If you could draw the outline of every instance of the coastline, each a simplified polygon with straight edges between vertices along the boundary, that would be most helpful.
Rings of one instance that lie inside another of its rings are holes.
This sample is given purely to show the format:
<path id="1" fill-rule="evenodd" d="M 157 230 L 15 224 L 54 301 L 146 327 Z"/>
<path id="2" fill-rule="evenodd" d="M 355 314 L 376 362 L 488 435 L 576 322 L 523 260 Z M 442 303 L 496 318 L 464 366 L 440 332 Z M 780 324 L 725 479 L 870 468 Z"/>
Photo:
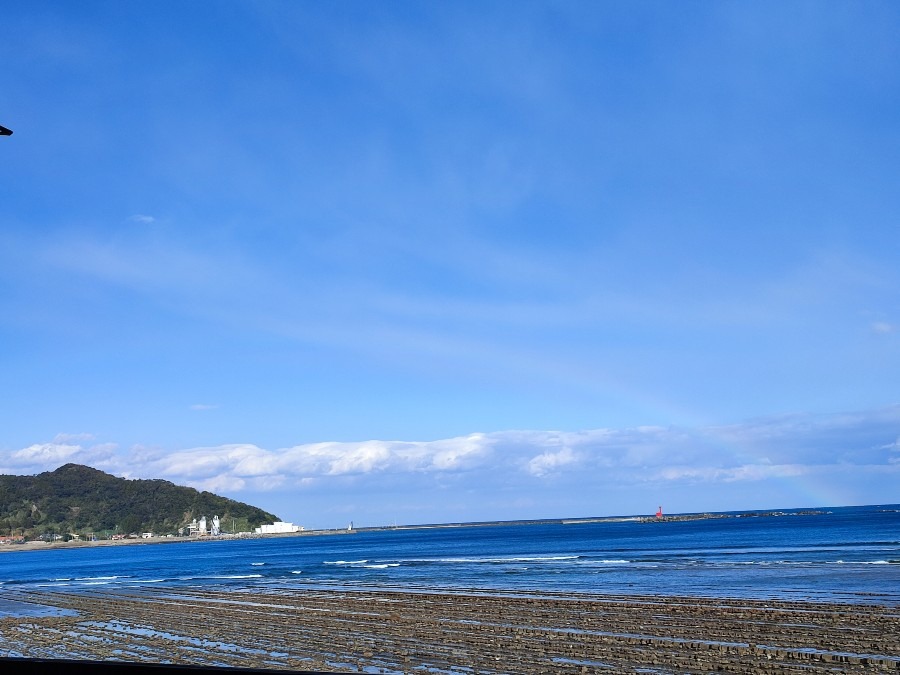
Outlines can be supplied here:
<path id="1" fill-rule="evenodd" d="M 144 591 L 91 593 L 1 592 L 0 600 L 59 611 L 0 618 L 0 656 L 133 661 L 301 670 L 383 672 L 516 672 L 521 674 L 650 671 L 661 673 L 726 671 L 733 673 L 897 673 L 900 668 L 900 617 L 894 608 L 876 605 L 714 598 L 548 593 L 513 594 L 472 589 L 455 592 L 310 588 L 299 592 L 202 590 L 174 590 L 161 594 Z"/>
<path id="2" fill-rule="evenodd" d="M 234 535 L 179 537 L 157 537 L 113 540 L 103 539 L 94 541 L 78 540 L 73 540 L 62 542 L 29 541 L 22 543 L 0 545 L 0 554 L 5 553 L 32 551 L 48 551 L 62 549 L 105 547 L 147 545 L 200 543 L 230 541 L 244 541 L 252 539 L 273 539 L 291 537 L 335 535 L 352 533 L 345 530 L 310 530 L 293 533 Z"/>
<path id="3" fill-rule="evenodd" d="M 6 553 L 30 551 L 47 551 L 63 549 L 103 547 L 129 545 L 141 545 L 171 543 L 180 543 L 186 541 L 186 538 L 174 539 L 159 537 L 150 539 L 79 541 L 54 542 L 36 541 L 29 541 L 18 544 L 7 544 L 0 546 L 0 553 Z"/>
<path id="4" fill-rule="evenodd" d="M 715 519 L 764 518 L 794 516 L 828 516 L 832 511 L 817 509 L 795 509 L 784 511 L 773 510 L 736 512 L 714 512 L 675 514 L 659 517 L 635 515 L 629 516 L 609 516 L 574 518 L 501 521 L 486 521 L 376 526 L 365 526 L 349 529 L 302 530 L 298 532 L 270 534 L 222 534 L 218 536 L 164 537 L 88 541 L 84 540 L 60 542 L 30 541 L 22 543 L 0 545 L 0 553 L 20 551 L 46 551 L 62 548 L 76 548 L 105 546 L 163 544 L 211 541 L 227 541 L 266 538 L 266 539 L 292 537 L 336 535 L 346 535 L 364 532 L 447 529 L 475 527 L 519 526 L 541 524 L 579 525 L 584 524 L 633 522 L 662 524 Z"/>

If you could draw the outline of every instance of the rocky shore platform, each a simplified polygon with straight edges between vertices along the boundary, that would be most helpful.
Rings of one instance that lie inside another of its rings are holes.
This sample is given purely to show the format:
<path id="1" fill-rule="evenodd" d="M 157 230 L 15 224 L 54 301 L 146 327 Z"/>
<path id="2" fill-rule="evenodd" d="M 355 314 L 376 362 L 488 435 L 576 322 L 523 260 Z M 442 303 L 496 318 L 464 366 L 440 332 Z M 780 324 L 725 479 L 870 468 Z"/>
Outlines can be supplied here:
<path id="1" fill-rule="evenodd" d="M 300 592 L 205 590 L 163 592 L 29 593 L 0 592 L 0 603 L 26 609 L 0 619 L 0 656 L 127 661 L 291 670 L 382 673 L 740 673 L 745 674 L 900 673 L 900 608 L 879 605 L 709 598 L 538 593 L 527 595 L 472 590 L 455 592 L 308 589 Z"/>

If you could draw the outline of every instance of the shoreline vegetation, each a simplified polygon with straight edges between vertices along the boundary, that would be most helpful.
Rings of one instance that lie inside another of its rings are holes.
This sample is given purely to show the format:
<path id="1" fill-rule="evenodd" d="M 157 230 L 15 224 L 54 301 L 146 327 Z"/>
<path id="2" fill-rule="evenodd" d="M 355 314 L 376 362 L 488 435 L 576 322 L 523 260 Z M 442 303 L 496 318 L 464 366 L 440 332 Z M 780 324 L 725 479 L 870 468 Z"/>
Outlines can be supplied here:
<path id="1" fill-rule="evenodd" d="M 30 607 L 32 612 L 0 619 L 0 656 L 37 659 L 56 658 L 347 672 L 514 672 L 522 674 L 608 672 L 726 672 L 743 674 L 820 673 L 897 673 L 900 668 L 900 620 L 895 609 L 879 605 L 694 597 L 674 597 L 537 592 L 524 594 L 467 589 L 457 591 L 310 589 L 299 591 L 172 590 L 163 594 L 137 591 L 82 593 L 0 591 L 0 601 Z"/>
<path id="2" fill-rule="evenodd" d="M 748 511 L 744 512 L 679 514 L 660 516 L 622 516 L 504 521 L 495 521 L 379 526 L 362 527 L 350 529 L 303 530 L 291 533 L 261 534 L 249 533 L 190 536 L 161 536 L 113 539 L 53 541 L 34 540 L 0 544 L 0 553 L 22 551 L 45 551 L 70 548 L 188 543 L 253 539 L 332 535 L 345 535 L 363 532 L 479 527 L 511 526 L 541 524 L 577 525 L 581 524 L 627 522 L 654 523 L 669 523 L 713 519 L 760 517 L 811 516 L 827 515 L 831 511 L 814 509 L 783 511 Z"/>
<path id="3" fill-rule="evenodd" d="M 277 520 L 277 516 L 252 505 L 158 479 L 127 479 L 114 476 L 88 466 L 70 463 L 51 471 L 29 476 L 0 475 L 0 494 L 4 495 L 0 508 L 0 543 L 39 539 L 54 541 L 83 538 L 92 540 L 150 533 L 165 535 L 183 535 L 195 528 L 202 529 L 197 521 L 216 514 L 232 526 L 233 531 L 251 531 L 260 524 Z"/>

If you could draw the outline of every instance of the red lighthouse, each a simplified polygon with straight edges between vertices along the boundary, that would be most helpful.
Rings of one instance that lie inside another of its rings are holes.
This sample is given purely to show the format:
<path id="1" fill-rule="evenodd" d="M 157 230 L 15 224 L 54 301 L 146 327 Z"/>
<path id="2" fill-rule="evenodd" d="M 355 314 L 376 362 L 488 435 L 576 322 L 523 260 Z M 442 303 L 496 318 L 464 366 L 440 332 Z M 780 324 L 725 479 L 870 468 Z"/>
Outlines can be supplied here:
<path id="1" fill-rule="evenodd" d="M 657 519 L 658 518 L 662 518 L 663 514 L 661 505 L 660 507 L 659 505 L 658 510 L 655 515 Z"/>

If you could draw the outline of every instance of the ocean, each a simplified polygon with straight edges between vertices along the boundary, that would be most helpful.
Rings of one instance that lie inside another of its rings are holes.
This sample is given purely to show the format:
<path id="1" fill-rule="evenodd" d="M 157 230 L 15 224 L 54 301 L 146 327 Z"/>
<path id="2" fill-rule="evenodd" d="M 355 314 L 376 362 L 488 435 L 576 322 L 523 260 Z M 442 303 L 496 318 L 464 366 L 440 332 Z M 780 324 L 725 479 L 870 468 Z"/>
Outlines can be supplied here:
<path id="1" fill-rule="evenodd" d="M 339 534 L 25 551 L 0 555 L 0 596 L 7 590 L 20 597 L 29 590 L 79 592 L 143 590 L 162 593 L 175 588 L 299 591 L 310 588 L 379 588 L 452 591 L 478 589 L 516 593 L 541 592 L 722 597 L 873 603 L 900 606 L 900 505 L 824 508 L 816 515 L 786 509 L 781 516 L 738 516 L 668 522 L 548 522 L 361 531 Z M 0 615 L 14 610 L 0 602 Z"/>

